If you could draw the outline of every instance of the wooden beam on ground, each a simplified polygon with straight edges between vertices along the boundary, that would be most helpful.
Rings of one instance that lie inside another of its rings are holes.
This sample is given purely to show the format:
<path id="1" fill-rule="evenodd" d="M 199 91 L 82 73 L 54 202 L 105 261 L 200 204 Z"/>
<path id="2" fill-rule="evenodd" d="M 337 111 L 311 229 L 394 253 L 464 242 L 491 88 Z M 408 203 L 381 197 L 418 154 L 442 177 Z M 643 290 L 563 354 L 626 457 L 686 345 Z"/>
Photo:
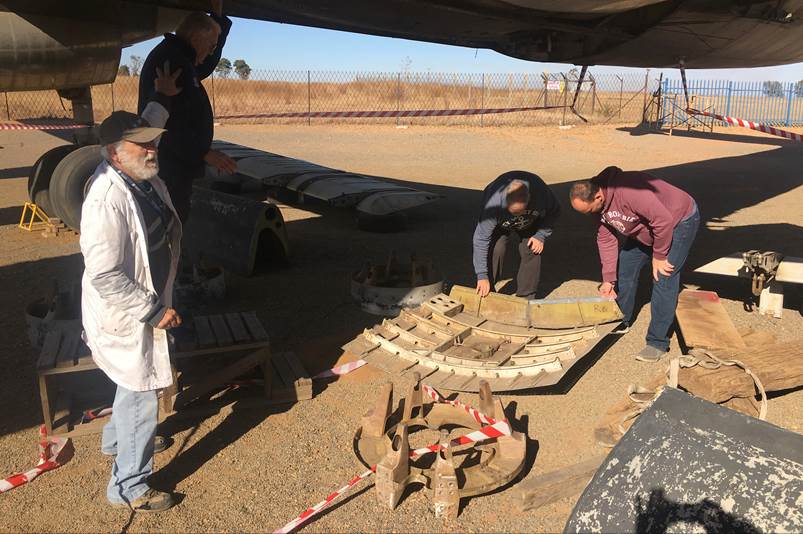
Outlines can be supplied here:
<path id="1" fill-rule="evenodd" d="M 564 498 L 571 497 L 578 494 L 583 490 L 599 468 L 606 456 L 602 455 L 585 461 L 528 479 L 519 484 L 519 497 L 521 501 L 521 510 L 526 511 L 536 509 Z"/>
<path id="2" fill-rule="evenodd" d="M 747 346 L 727 314 L 716 292 L 684 289 L 679 295 L 676 311 L 676 315 L 681 334 L 686 345 L 691 348 L 722 349 L 743 349 Z"/>
<path id="3" fill-rule="evenodd" d="M 721 359 L 734 359 L 742 362 L 759 377 L 766 391 L 776 391 L 803 386 L 803 341 L 795 341 L 738 351 L 715 350 L 711 352 Z M 684 368 L 680 370 L 678 384 L 696 396 L 713 402 L 720 403 L 735 397 L 751 397 L 756 395 L 754 381 L 740 367 L 730 366 L 713 369 L 707 369 L 696 366 L 692 368 Z"/>

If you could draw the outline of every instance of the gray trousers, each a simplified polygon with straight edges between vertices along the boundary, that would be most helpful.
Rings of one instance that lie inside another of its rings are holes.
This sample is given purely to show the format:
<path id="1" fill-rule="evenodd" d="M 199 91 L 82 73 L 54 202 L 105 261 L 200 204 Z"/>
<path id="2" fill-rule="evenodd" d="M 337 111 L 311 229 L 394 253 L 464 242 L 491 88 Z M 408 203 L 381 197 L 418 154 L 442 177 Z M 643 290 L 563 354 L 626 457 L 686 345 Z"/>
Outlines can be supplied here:
<path id="1" fill-rule="evenodd" d="M 505 259 L 508 247 L 516 246 L 520 260 L 519 268 L 516 277 L 516 295 L 523 298 L 534 299 L 539 284 L 541 271 L 541 255 L 532 253 L 527 244 L 531 235 L 521 235 L 514 231 L 499 233 L 491 248 L 492 252 L 490 260 L 491 265 L 489 270 L 492 290 L 498 280 L 503 277 Z"/>

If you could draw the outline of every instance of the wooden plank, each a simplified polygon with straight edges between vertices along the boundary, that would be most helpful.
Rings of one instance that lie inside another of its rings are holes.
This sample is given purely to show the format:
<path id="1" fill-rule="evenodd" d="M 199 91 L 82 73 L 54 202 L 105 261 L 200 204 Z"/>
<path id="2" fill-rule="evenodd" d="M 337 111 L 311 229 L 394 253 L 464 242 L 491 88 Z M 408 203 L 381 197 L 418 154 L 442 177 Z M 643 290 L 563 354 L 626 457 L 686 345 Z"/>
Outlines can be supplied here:
<path id="1" fill-rule="evenodd" d="M 269 339 L 268 335 L 255 312 L 243 312 L 241 315 L 246 324 L 246 325 L 252 336 L 256 340 L 265 340 Z"/>
<path id="2" fill-rule="evenodd" d="M 272 356 L 272 361 L 277 372 L 275 376 L 276 376 L 280 379 L 279 383 L 283 383 L 287 386 L 292 386 L 296 378 L 286 358 L 286 353 L 277 353 Z M 275 385 L 278 381 L 274 381 L 274 395 L 275 393 Z"/>
<path id="3" fill-rule="evenodd" d="M 62 390 L 57 393 L 52 415 L 52 424 L 51 429 L 54 434 L 62 434 L 68 432 L 70 429 L 70 417 L 72 401 L 72 396 L 68 393 Z"/>
<path id="4" fill-rule="evenodd" d="M 233 339 L 231 334 L 222 315 L 213 315 L 208 317 L 215 336 L 218 347 L 230 347 L 233 343 Z"/>
<path id="5" fill-rule="evenodd" d="M 711 352 L 721 359 L 734 359 L 742 362 L 759 377 L 766 391 L 776 391 L 803 386 L 803 340 L 738 351 L 715 350 Z M 756 394 L 753 380 L 739 367 L 729 366 L 716 369 L 706 369 L 699 366 L 681 369 L 679 375 L 679 385 L 694 395 L 713 402 L 723 402 L 733 397 L 750 397 Z"/>
<path id="6" fill-rule="evenodd" d="M 287 398 L 294 400 L 307 400 L 312 398 L 313 391 L 312 386 L 312 381 L 308 376 L 307 372 L 301 365 L 295 353 L 291 352 L 286 352 L 282 354 L 291 371 L 295 376 L 294 380 L 290 382 L 283 388 L 277 383 L 273 383 L 273 390 L 271 394 L 271 399 Z M 286 392 L 282 389 L 289 390 Z"/>
<path id="7" fill-rule="evenodd" d="M 171 360 L 171 365 L 172 383 L 162 390 L 162 394 L 160 399 L 160 407 L 163 414 L 164 415 L 174 412 L 174 404 L 176 396 L 179 392 L 178 373 L 174 364 Z"/>
<path id="8" fill-rule="evenodd" d="M 108 421 L 108 417 L 106 417 L 93 420 L 83 424 L 78 424 L 72 427 L 69 431 L 59 435 L 62 437 L 75 437 L 102 433 L 103 428 Z"/>
<path id="9" fill-rule="evenodd" d="M 284 355 L 292 370 L 297 378 L 309 378 L 309 374 L 303 366 L 297 356 L 294 352 L 285 352 Z"/>
<path id="10" fill-rule="evenodd" d="M 225 384 L 262 363 L 266 357 L 265 349 L 260 349 L 249 354 L 241 358 L 206 378 L 197 382 L 176 395 L 174 405 L 174 409 L 178 410 L 197 398 Z"/>
<path id="11" fill-rule="evenodd" d="M 62 340 L 62 334 L 60 331 L 52 330 L 46 335 L 40 355 L 37 366 L 40 371 L 50 369 L 55 367 L 56 360 Z"/>
<path id="12" fill-rule="evenodd" d="M 235 343 L 244 343 L 250 341 L 251 338 L 239 313 L 229 313 L 224 316 L 233 335 Z"/>
<path id="13" fill-rule="evenodd" d="M 206 348 L 201 349 L 201 348 L 188 351 L 176 352 L 171 354 L 171 357 L 177 359 L 181 359 L 203 355 L 210 354 L 220 354 L 226 352 L 227 349 L 222 349 L 216 346 Z M 232 350 L 242 351 L 246 350 L 262 348 L 268 346 L 269 342 L 265 340 L 257 342 L 249 343 L 241 345 L 234 345 L 229 348 Z"/>
<path id="14" fill-rule="evenodd" d="M 605 456 L 598 456 L 588 460 L 554 471 L 530 478 L 519 484 L 519 497 L 521 501 L 521 511 L 529 511 L 577 494 L 583 490 L 604 461 Z"/>
<path id="15" fill-rule="evenodd" d="M 722 348 L 741 349 L 746 348 L 746 344 L 729 318 L 716 293 L 708 291 L 684 290 L 679 295 L 676 315 L 679 327 L 684 341 L 687 346 L 695 348 Z"/>
<path id="16" fill-rule="evenodd" d="M 209 321 L 207 316 L 196 316 L 194 319 L 195 330 L 199 346 L 202 348 L 208 348 L 216 345 L 215 338 L 210 326 Z"/>
<path id="17" fill-rule="evenodd" d="M 38 378 L 40 398 L 43 418 L 46 430 L 49 434 L 52 433 L 52 418 L 51 407 L 49 397 L 47 378 L 44 374 L 39 374 Z"/>
<path id="18" fill-rule="evenodd" d="M 80 340 L 80 335 L 77 333 L 66 333 L 63 337 L 62 343 L 57 358 L 56 367 L 63 368 L 73 367 L 76 365 L 77 351 Z"/>

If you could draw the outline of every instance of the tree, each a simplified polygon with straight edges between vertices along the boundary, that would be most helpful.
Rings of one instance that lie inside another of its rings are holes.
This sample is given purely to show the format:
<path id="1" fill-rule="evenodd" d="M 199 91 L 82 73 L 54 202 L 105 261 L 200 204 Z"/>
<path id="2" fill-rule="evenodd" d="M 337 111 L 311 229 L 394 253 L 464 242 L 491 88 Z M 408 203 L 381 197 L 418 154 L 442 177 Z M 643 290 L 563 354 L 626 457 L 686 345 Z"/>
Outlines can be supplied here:
<path id="1" fill-rule="evenodd" d="M 794 92 L 796 97 L 803 97 L 803 80 L 797 81 L 794 87 Z"/>
<path id="2" fill-rule="evenodd" d="M 217 67 L 216 67 L 215 71 L 219 76 L 223 78 L 227 78 L 231 73 L 232 69 L 232 65 L 231 61 L 226 58 L 222 57 L 218 63 Z"/>
<path id="3" fill-rule="evenodd" d="M 765 81 L 763 84 L 763 90 L 764 94 L 770 97 L 783 97 L 784 95 L 783 87 L 781 83 L 777 81 Z"/>
<path id="4" fill-rule="evenodd" d="M 130 74 L 133 76 L 140 76 L 140 70 L 142 66 L 142 57 L 133 55 L 130 58 Z"/>
<path id="5" fill-rule="evenodd" d="M 239 59 L 234 61 L 233 66 L 234 70 L 241 80 L 246 80 L 250 77 L 251 70 L 250 66 L 242 59 Z"/>
<path id="6" fill-rule="evenodd" d="M 128 65 L 122 64 L 121 64 L 118 69 L 118 76 L 130 76 L 131 74 Z"/>

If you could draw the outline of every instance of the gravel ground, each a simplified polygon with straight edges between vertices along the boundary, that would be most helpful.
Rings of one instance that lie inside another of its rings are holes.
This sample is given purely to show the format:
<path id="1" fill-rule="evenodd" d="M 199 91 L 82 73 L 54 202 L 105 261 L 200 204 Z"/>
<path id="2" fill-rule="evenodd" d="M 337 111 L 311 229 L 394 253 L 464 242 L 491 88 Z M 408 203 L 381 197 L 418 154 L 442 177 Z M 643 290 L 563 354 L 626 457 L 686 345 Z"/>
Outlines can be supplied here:
<path id="1" fill-rule="evenodd" d="M 686 189 L 697 199 L 705 222 L 688 263 L 693 268 L 724 254 L 754 248 L 778 250 L 803 257 L 801 146 L 735 129 L 705 134 L 668 136 L 612 127 L 503 129 L 365 126 L 219 126 L 216 137 L 342 169 L 391 177 L 446 195 L 445 200 L 412 212 L 408 230 L 395 235 L 358 232 L 352 213 L 304 206 L 282 206 L 292 249 L 292 265 L 250 279 L 229 277 L 227 301 L 209 306 L 216 311 L 256 309 L 271 334 L 275 350 L 295 350 L 312 373 L 333 366 L 342 356 L 340 346 L 377 321 L 349 299 L 349 275 L 367 259 L 382 260 L 392 250 L 432 257 L 448 283 L 473 284 L 470 257 L 472 223 L 483 186 L 500 173 L 517 168 L 536 172 L 553 185 L 562 202 L 571 180 L 593 175 L 608 165 L 648 170 Z M 352 451 L 353 433 L 387 375 L 367 366 L 335 382 L 316 384 L 316 398 L 295 405 L 269 409 L 240 398 L 219 403 L 221 409 L 209 418 L 175 421 L 162 428 L 176 443 L 158 458 L 154 484 L 174 489 L 184 497 L 177 508 L 162 515 L 133 517 L 105 505 L 105 487 L 111 462 L 100 454 L 98 436 L 75 438 L 76 455 L 67 465 L 0 498 L 1 531 L 257 532 L 274 530 L 362 470 Z M 65 283 L 78 278 L 82 266 L 75 236 L 48 239 L 15 228 L 26 193 L 27 168 L 47 149 L 64 142 L 43 132 L 4 132 L 0 134 L 0 273 L 3 306 L 0 310 L 0 401 L 6 413 L 0 422 L 0 473 L 10 474 L 31 467 L 36 457 L 35 430 L 41 419 L 35 374 L 35 356 L 26 339 L 24 305 L 45 294 L 55 279 Z M 649 316 L 649 305 L 642 307 L 632 332 L 616 340 L 595 361 L 592 357 L 568 386 L 526 395 L 505 395 L 503 400 L 515 403 L 518 428 L 530 436 L 527 476 L 544 473 L 603 453 L 593 442 L 593 425 L 626 391 L 627 385 L 655 373 L 656 365 L 634 361 L 633 354 L 642 347 Z M 423 492 L 410 493 L 394 512 L 378 506 L 371 490 L 361 490 L 305 528 L 310 532 L 385 531 L 553 532 L 562 530 L 575 499 L 571 497 L 529 513 L 520 512 L 514 487 L 465 501 L 460 517 L 450 524 L 434 519 Z M 599 276 L 591 222 L 567 210 L 545 250 L 541 294 L 556 297 L 592 295 Z M 749 293 L 748 282 L 690 274 L 683 279 L 688 285 L 717 291 L 736 326 L 771 331 L 779 341 L 799 338 L 803 325 L 800 290 L 788 286 L 783 319 L 776 320 L 744 311 L 741 300 Z M 773 423 L 797 432 L 803 431 L 803 390 L 772 398 L 768 418 Z"/>

